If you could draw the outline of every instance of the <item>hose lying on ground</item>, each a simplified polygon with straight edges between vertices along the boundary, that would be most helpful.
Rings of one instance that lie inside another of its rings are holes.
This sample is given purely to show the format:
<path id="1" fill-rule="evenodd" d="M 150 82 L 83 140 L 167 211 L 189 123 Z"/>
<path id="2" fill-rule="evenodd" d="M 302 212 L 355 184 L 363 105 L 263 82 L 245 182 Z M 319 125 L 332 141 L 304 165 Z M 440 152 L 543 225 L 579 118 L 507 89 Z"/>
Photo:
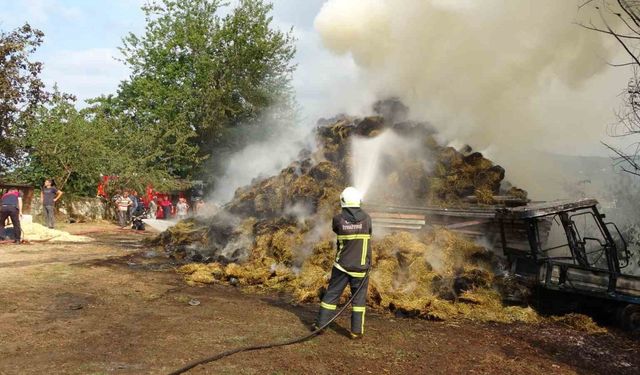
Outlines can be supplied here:
<path id="1" fill-rule="evenodd" d="M 355 297 L 367 283 L 365 282 L 368 277 L 369 270 L 367 270 L 362 282 L 345 305 L 343 305 L 329 321 L 312 332 L 301 337 L 288 340 L 287 341 L 257 345 L 243 347 L 223 352 L 209 357 L 194 361 L 177 370 L 173 371 L 168 375 L 179 375 L 184 373 L 197 366 L 213 362 L 240 352 L 246 352 L 291 345 L 297 343 L 303 342 L 317 335 L 332 323 L 339 316 L 340 316 L 353 301 Z"/>

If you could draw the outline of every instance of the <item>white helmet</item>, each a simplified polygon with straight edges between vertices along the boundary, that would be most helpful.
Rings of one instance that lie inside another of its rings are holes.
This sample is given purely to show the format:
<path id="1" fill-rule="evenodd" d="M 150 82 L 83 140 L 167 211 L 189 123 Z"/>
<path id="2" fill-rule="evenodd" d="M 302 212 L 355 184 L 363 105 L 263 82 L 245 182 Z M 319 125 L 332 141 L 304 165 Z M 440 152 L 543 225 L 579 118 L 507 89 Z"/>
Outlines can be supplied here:
<path id="1" fill-rule="evenodd" d="M 343 190 L 340 196 L 341 207 L 360 207 L 362 199 L 362 195 L 356 188 L 352 187 L 348 187 Z"/>

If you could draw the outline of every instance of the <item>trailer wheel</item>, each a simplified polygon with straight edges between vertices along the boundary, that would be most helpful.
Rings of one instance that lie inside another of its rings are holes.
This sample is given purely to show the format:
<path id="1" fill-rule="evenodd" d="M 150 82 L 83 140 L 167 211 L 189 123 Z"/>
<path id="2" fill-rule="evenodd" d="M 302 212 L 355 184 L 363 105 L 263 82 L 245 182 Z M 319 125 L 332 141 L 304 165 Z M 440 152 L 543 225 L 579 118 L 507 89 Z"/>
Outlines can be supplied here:
<path id="1" fill-rule="evenodd" d="M 640 305 L 636 305 L 628 304 L 623 310 L 621 314 L 621 321 L 623 326 L 625 330 L 636 333 L 640 331 Z"/>

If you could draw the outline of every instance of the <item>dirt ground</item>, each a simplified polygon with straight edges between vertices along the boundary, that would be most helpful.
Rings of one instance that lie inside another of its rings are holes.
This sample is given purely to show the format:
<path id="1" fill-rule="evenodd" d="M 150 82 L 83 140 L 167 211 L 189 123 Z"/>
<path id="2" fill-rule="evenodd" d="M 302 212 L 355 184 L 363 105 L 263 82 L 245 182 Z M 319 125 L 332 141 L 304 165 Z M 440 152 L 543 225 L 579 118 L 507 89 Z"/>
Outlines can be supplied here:
<path id="1" fill-rule="evenodd" d="M 165 257 L 140 245 L 141 235 L 106 224 L 73 224 L 61 228 L 76 234 L 85 234 L 96 239 L 91 243 L 43 243 L 22 245 L 0 244 L 0 374 L 166 374 L 192 360 L 244 345 L 282 340 L 305 334 L 317 311 L 314 305 L 292 306 L 286 296 L 251 294 L 230 286 L 188 287 Z M 640 340 L 612 329 L 606 334 L 589 335 L 558 324 L 526 325 L 481 324 L 463 321 L 441 322 L 397 318 L 389 314 L 368 312 L 366 337 L 361 341 L 350 341 L 347 336 L 348 318 L 340 318 L 336 327 L 313 340 L 287 347 L 240 354 L 191 370 L 193 374 L 456 374 L 637 374 L 640 367 Z"/>

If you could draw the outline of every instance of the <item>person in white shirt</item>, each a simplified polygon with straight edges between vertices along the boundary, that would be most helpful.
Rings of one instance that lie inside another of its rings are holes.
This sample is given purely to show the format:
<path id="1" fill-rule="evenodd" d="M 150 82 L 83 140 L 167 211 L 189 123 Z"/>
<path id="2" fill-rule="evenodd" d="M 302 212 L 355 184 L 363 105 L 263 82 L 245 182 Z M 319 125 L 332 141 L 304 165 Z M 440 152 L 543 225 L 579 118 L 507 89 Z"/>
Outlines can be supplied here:
<path id="1" fill-rule="evenodd" d="M 185 198 L 179 198 L 179 200 L 176 206 L 176 211 L 178 220 L 183 220 L 187 218 L 189 206 L 187 203 Z"/>

